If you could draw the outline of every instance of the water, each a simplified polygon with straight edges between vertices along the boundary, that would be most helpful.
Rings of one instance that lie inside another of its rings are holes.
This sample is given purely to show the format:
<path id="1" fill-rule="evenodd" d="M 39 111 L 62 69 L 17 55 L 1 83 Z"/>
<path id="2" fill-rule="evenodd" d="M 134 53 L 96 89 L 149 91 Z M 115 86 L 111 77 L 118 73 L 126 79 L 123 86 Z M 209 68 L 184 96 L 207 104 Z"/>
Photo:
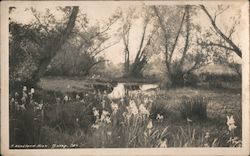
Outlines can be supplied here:
<path id="1" fill-rule="evenodd" d="M 139 84 L 123 83 L 118 83 L 117 86 L 114 87 L 112 92 L 109 94 L 108 95 L 109 98 L 112 99 L 124 98 L 126 95 L 126 91 L 146 91 L 153 90 L 159 88 L 159 85 L 157 84 Z"/>

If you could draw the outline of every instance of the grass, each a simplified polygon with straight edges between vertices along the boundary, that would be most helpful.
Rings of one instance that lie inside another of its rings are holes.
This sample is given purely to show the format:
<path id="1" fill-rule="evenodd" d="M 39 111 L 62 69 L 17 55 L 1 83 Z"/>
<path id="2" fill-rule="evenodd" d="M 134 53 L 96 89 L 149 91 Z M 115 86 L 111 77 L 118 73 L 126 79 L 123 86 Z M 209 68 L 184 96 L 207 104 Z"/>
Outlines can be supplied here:
<path id="1" fill-rule="evenodd" d="M 101 147 L 167 147 L 210 147 L 214 146 L 219 147 L 228 147 L 233 145 L 228 142 L 232 132 L 228 130 L 227 121 L 227 116 L 233 115 L 237 127 L 233 133 L 233 136 L 237 136 L 241 141 L 241 96 L 240 91 L 231 91 L 219 89 L 189 88 L 174 88 L 167 90 L 162 90 L 152 91 L 134 96 L 126 96 L 125 103 L 118 100 L 112 101 L 118 104 L 119 108 L 116 114 L 112 113 L 111 101 L 103 95 L 98 96 L 91 91 L 85 90 L 84 86 L 88 84 L 88 81 L 77 79 L 79 80 L 58 79 L 54 80 L 42 79 L 45 81 L 40 83 L 42 90 L 36 91 L 35 100 L 39 103 L 43 102 L 44 106 L 44 118 L 28 112 L 10 113 L 11 117 L 10 125 L 11 131 L 11 144 L 39 143 L 48 145 L 48 148 L 54 148 L 53 144 L 65 144 L 68 148 Z M 183 96 L 190 98 L 199 96 L 207 98 L 207 119 L 201 120 L 198 117 L 191 120 L 183 119 L 179 110 L 181 105 Z M 129 113 L 126 107 L 132 99 L 136 102 L 137 109 L 142 103 L 150 113 L 147 117 L 139 114 L 131 117 L 128 121 L 124 117 L 124 112 Z M 111 125 L 101 121 L 103 108 L 102 104 L 103 100 L 105 103 L 105 110 L 111 114 L 106 117 L 111 119 Z M 99 114 L 97 117 L 93 115 L 93 106 L 97 109 Z M 63 100 L 67 94 L 72 99 L 68 101 Z M 163 115 L 164 119 L 156 119 L 157 114 Z M 148 124 L 152 121 L 153 128 L 148 128 Z M 30 127 L 35 128 L 28 131 L 24 130 Z M 78 92 L 81 98 L 75 99 Z M 24 135 L 29 139 L 20 139 Z M 80 88 L 80 90 L 75 90 L 74 86 Z M 145 101 L 146 96 L 149 100 Z"/>

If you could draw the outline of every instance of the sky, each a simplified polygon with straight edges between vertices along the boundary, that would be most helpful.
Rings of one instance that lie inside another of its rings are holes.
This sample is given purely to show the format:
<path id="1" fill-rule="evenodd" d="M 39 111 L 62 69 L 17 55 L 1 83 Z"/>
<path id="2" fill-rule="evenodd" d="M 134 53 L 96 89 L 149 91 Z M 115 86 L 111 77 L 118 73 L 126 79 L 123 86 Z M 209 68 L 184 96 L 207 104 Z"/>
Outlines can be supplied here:
<path id="1" fill-rule="evenodd" d="M 131 6 L 129 5 L 121 5 L 120 6 L 118 2 L 117 5 L 99 4 L 92 4 L 88 5 L 80 6 L 80 8 L 83 12 L 87 14 L 87 16 L 90 20 L 90 23 L 94 24 L 98 22 L 104 21 L 111 16 L 116 11 L 118 7 L 125 11 Z M 130 43 L 131 58 L 133 59 L 135 55 L 139 45 L 142 32 L 142 21 L 139 19 L 133 23 L 130 34 Z M 115 64 L 124 62 L 124 57 L 123 53 L 124 47 L 122 40 L 120 42 L 106 50 L 102 54 L 103 56 Z M 35 19 L 31 13 L 27 11 L 23 11 L 28 7 L 24 6 L 19 6 L 10 14 L 11 18 L 12 18 L 21 23 L 28 23 Z M 218 24 L 221 28 L 230 25 L 230 21 L 229 17 L 236 15 L 240 7 L 240 4 L 232 6 L 230 10 L 228 10 L 218 18 Z M 204 13 L 200 11 L 195 19 L 194 22 L 198 23 L 205 28 L 209 28 L 210 24 L 208 19 Z M 212 14 L 213 13 L 217 5 L 206 6 Z M 110 35 L 120 26 L 116 24 L 111 28 Z M 42 12 L 48 7 L 35 6 L 36 9 Z M 235 34 L 237 35 L 233 37 L 237 40 L 239 40 L 239 34 Z M 56 17 L 60 18 L 60 14 L 56 14 Z M 140 4 L 137 8 L 141 8 Z M 148 34 L 146 31 L 146 35 Z"/>

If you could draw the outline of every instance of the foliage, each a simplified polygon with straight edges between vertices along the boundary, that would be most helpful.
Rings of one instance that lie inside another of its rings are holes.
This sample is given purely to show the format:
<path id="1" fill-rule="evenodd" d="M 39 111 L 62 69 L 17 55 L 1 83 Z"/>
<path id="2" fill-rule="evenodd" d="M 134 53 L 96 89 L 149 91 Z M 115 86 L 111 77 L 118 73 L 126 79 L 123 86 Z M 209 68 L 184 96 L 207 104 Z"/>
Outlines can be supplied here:
<path id="1" fill-rule="evenodd" d="M 121 37 L 123 41 L 124 47 L 124 76 L 127 77 L 138 78 L 142 78 L 143 76 L 143 71 L 144 71 L 150 57 L 149 52 L 150 54 L 149 49 L 151 45 L 151 40 L 153 35 L 157 28 L 153 28 L 153 30 L 148 29 L 152 23 L 152 15 L 149 10 L 148 7 L 145 6 L 140 9 L 135 8 L 131 8 L 126 11 L 122 12 L 121 16 L 121 20 L 122 26 L 120 31 Z M 142 34 L 140 38 L 137 50 L 134 53 L 136 54 L 134 59 L 131 58 L 132 54 L 131 41 L 131 36 L 130 32 L 133 32 L 130 30 L 134 27 L 134 23 L 139 22 L 141 17 L 142 33 Z"/>
<path id="2" fill-rule="evenodd" d="M 11 20 L 9 25 L 10 29 L 10 55 L 11 81 L 10 85 L 14 86 L 16 81 L 18 80 L 22 82 L 29 82 L 31 85 L 35 83 L 44 75 L 45 71 L 51 60 L 57 53 L 59 51 L 70 35 L 74 27 L 78 12 L 79 7 L 67 7 L 66 11 L 64 15 L 65 18 L 60 20 L 57 24 L 54 18 L 53 14 L 51 14 L 49 9 L 47 9 L 45 15 L 41 15 L 36 9 L 30 8 L 31 13 L 33 14 L 36 19 L 34 23 L 25 24 L 21 24 L 17 23 L 14 19 L 9 18 Z M 67 11 L 72 12 L 67 15 Z M 21 56 L 20 59 L 17 57 Z M 40 18 L 45 17 L 42 19 Z"/>
<path id="3" fill-rule="evenodd" d="M 199 45 L 197 42 L 202 35 L 200 25 L 194 24 L 192 16 L 196 16 L 197 8 L 194 6 L 185 5 L 187 6 L 153 6 L 152 8 L 154 12 L 156 20 L 156 24 L 160 27 L 160 32 L 158 31 L 158 37 L 153 40 L 162 47 L 161 51 L 165 54 L 165 63 L 168 76 L 172 86 L 184 86 L 184 76 L 189 74 L 198 69 L 210 63 L 209 56 L 210 58 L 210 51 Z"/>
<path id="4" fill-rule="evenodd" d="M 54 93 L 56 99 L 49 99 L 50 103 L 46 104 L 48 99 L 37 97 L 42 95 L 40 91 L 36 91 L 32 88 L 28 91 L 28 87 L 23 87 L 22 94 L 16 93 L 10 97 L 10 145 L 39 144 L 43 144 L 47 146 L 46 148 L 57 148 L 112 147 L 158 147 L 162 148 L 171 147 L 216 147 L 220 146 L 241 147 L 241 142 L 240 137 L 238 132 L 240 128 L 240 121 L 234 119 L 234 116 L 228 116 L 227 127 L 216 121 L 223 129 L 223 133 L 217 134 L 217 131 L 212 132 L 199 125 L 200 118 L 204 116 L 205 106 L 207 101 L 200 97 L 191 98 L 183 97 L 182 104 L 188 107 L 183 107 L 189 115 L 184 117 L 186 121 L 180 125 L 178 123 L 184 120 L 179 120 L 175 117 L 173 123 L 169 119 L 173 114 L 167 109 L 165 104 L 156 103 L 156 95 L 152 93 L 144 93 L 132 92 L 123 99 L 118 99 L 111 101 L 107 98 L 107 94 L 95 93 L 94 94 L 88 93 L 60 94 Z M 54 147 L 55 144 L 60 145 L 64 145 L 64 147 Z M 199 117 L 194 118 L 195 114 Z M 37 103 L 38 99 L 42 101 Z"/>
<path id="5" fill-rule="evenodd" d="M 207 104 L 208 102 L 206 98 L 204 97 L 198 96 L 191 98 L 189 98 L 185 96 L 183 98 L 182 96 L 182 101 L 180 105 L 180 112 L 182 117 L 184 118 L 188 118 L 193 119 L 191 118 L 202 119 L 206 119 L 207 117 Z"/>

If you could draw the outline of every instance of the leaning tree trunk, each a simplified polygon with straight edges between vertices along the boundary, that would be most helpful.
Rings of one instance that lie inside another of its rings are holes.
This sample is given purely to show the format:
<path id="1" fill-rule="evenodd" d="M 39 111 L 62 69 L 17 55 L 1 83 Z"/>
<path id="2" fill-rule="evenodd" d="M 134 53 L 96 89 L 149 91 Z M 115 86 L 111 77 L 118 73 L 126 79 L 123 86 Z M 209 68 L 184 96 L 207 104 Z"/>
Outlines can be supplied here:
<path id="1" fill-rule="evenodd" d="M 74 6 L 71 14 L 67 23 L 67 25 L 65 29 L 64 29 L 62 33 L 55 37 L 46 41 L 42 48 L 42 58 L 38 61 L 38 65 L 37 69 L 32 75 L 32 82 L 30 83 L 36 84 L 39 80 L 45 73 L 48 65 L 49 65 L 51 61 L 56 55 L 68 38 L 73 29 L 75 25 L 75 23 L 79 9 L 79 7 L 78 6 Z"/>
<path id="2" fill-rule="evenodd" d="M 142 60 L 136 60 L 132 66 L 130 72 L 129 76 L 130 75 L 132 77 L 139 78 L 143 77 L 143 73 L 144 67 L 147 63 L 147 59 L 144 55 L 141 59 Z"/>

